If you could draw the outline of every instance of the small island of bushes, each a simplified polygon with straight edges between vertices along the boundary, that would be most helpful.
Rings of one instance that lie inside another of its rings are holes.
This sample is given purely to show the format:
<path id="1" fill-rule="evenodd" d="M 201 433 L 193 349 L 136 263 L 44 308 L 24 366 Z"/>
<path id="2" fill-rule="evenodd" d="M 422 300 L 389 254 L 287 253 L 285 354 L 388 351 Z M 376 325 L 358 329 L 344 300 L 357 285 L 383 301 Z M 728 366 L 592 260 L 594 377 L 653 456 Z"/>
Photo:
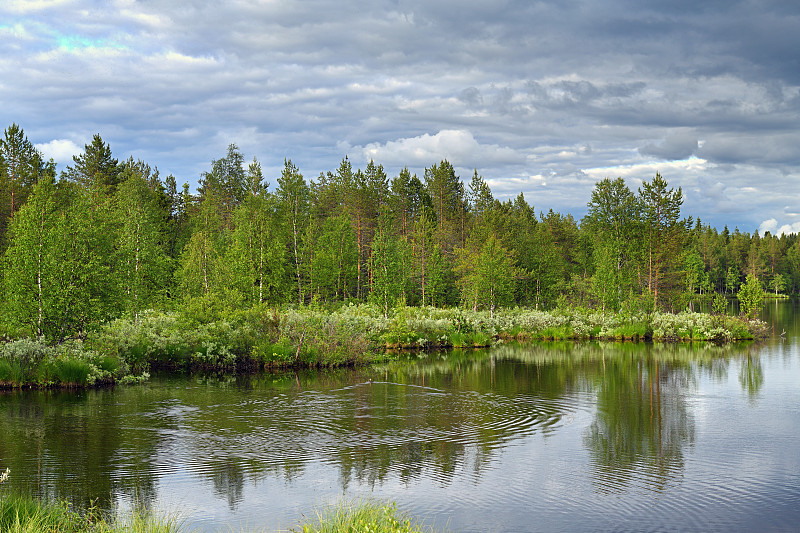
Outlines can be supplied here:
<path id="1" fill-rule="evenodd" d="M 765 324 L 757 319 L 686 311 L 678 314 L 658 312 L 604 313 L 595 309 L 559 308 L 550 311 L 516 308 L 488 311 L 397 306 L 387 317 L 375 304 L 342 305 L 336 308 L 286 306 L 281 308 L 262 305 L 229 314 L 198 304 L 181 312 L 145 312 L 136 319 L 115 319 L 90 332 L 84 340 L 73 339 L 52 345 L 41 339 L 24 338 L 0 344 L 0 387 L 81 387 L 144 380 L 152 370 L 247 371 L 291 367 L 325 367 L 368 364 L 394 358 L 397 351 L 489 346 L 496 342 L 538 340 L 678 341 L 725 342 L 765 337 Z"/>

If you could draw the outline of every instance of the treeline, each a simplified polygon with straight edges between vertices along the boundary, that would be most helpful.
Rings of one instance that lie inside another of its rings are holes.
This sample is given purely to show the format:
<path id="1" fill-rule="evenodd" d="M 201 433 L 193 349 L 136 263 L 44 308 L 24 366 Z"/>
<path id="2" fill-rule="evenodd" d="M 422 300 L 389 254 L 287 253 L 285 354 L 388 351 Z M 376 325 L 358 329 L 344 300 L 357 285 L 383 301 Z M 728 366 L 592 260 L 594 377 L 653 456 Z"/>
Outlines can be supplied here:
<path id="1" fill-rule="evenodd" d="M 2 285 L 1 333 L 8 337 L 43 336 L 56 340 L 82 334 L 91 326 L 119 317 L 136 318 L 143 310 L 195 309 L 217 315 L 263 304 L 327 304 L 369 301 L 379 306 L 387 316 L 396 305 L 448 307 L 458 305 L 477 310 L 517 305 L 545 309 L 561 304 L 616 311 L 622 308 L 683 310 L 694 300 L 714 293 L 734 295 L 748 276 L 776 293 L 796 293 L 800 284 L 800 250 L 796 235 L 771 236 L 716 229 L 680 214 L 684 195 L 657 175 L 633 192 L 621 178 L 598 181 L 588 201 L 588 214 L 581 222 L 557 212 L 537 213 L 521 194 L 512 200 L 497 200 L 477 170 L 466 184 L 446 159 L 425 169 L 421 178 L 405 169 L 390 179 L 381 165 L 371 162 L 363 169 L 354 169 L 346 156 L 337 168 L 308 181 L 289 159 L 273 185 L 266 180 L 256 158 L 249 162 L 234 144 L 202 174 L 196 194 L 171 175 L 162 179 L 156 167 L 132 158 L 120 162 L 98 134 L 61 173 L 27 140 L 22 129 L 13 123 L 0 141 L 0 244 Z"/>

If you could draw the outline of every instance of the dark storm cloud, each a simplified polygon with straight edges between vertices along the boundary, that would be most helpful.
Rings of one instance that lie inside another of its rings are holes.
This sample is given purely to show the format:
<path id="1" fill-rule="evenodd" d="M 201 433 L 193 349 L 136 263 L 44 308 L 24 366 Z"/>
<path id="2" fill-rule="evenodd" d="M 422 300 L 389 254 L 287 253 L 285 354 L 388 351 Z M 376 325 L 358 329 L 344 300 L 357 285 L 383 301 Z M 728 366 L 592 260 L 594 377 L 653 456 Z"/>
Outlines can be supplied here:
<path id="1" fill-rule="evenodd" d="M 415 173 L 448 156 L 466 179 L 475 167 L 499 196 L 524 193 L 541 209 L 570 210 L 580 217 L 595 181 L 605 176 L 625 176 L 633 188 L 658 172 L 687 192 L 686 212 L 714 222 L 752 227 L 769 218 L 771 227 L 789 227 L 800 219 L 786 203 L 800 199 L 797 147 L 800 116 L 800 7 L 793 2 L 708 1 L 663 2 L 617 1 L 411 1 L 291 2 L 244 0 L 221 2 L 10 0 L 0 5 L 0 120 L 20 123 L 30 138 L 63 164 L 99 131 L 119 157 L 135 155 L 191 183 L 235 141 L 249 158 L 258 155 L 267 173 L 277 174 L 286 156 L 294 160 L 309 179 L 336 166 L 346 152 L 358 166 L 373 158 L 393 174 L 407 164 Z M 735 209 L 744 198 L 752 209 Z"/>

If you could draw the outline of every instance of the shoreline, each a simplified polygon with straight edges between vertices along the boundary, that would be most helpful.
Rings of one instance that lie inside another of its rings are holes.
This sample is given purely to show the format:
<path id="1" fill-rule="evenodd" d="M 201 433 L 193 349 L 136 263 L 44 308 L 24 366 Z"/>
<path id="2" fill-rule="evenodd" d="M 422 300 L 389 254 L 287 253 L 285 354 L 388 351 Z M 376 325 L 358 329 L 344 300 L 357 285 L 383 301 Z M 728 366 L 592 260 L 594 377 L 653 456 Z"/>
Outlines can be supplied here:
<path id="1" fill-rule="evenodd" d="M 0 344 L 0 389 L 81 389 L 147 381 L 150 370 L 244 373 L 268 370 L 352 367 L 379 363 L 396 358 L 398 353 L 461 348 L 486 348 L 499 342 L 558 341 L 644 342 L 662 343 L 691 342 L 725 343 L 767 338 L 766 324 L 756 319 L 691 312 L 676 313 L 603 313 L 587 309 L 543 311 L 524 308 L 503 309 L 495 312 L 400 306 L 387 318 L 374 305 L 345 305 L 332 311 L 307 307 L 278 309 L 262 306 L 228 316 L 210 317 L 204 321 L 190 320 L 178 313 L 148 312 L 136 319 L 116 319 L 91 332 L 85 340 L 70 340 L 53 346 L 41 339 L 24 338 Z"/>

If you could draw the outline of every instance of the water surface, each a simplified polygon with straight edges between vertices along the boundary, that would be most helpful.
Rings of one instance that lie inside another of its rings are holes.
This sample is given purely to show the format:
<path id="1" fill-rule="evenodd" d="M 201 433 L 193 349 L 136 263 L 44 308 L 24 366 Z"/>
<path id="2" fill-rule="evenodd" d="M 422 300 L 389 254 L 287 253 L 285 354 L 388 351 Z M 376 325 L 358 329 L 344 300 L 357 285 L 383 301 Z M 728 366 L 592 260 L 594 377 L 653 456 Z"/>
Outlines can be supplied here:
<path id="1" fill-rule="evenodd" d="M 86 505 L 93 500 L 106 509 L 126 509 L 139 504 L 181 513 L 189 530 L 287 530 L 321 504 L 362 497 L 392 500 L 419 518 L 454 531 L 553 531 L 618 530 L 791 531 L 800 523 L 800 356 L 798 313 L 791 302 L 768 305 L 766 317 L 777 331 L 787 330 L 786 341 L 777 336 L 765 343 L 726 346 L 577 343 L 507 344 L 485 350 L 416 356 L 368 369 L 270 374 L 243 377 L 157 376 L 146 385 L 76 393 L 45 391 L 0 393 L 0 466 L 12 468 L 12 488 Z"/>

